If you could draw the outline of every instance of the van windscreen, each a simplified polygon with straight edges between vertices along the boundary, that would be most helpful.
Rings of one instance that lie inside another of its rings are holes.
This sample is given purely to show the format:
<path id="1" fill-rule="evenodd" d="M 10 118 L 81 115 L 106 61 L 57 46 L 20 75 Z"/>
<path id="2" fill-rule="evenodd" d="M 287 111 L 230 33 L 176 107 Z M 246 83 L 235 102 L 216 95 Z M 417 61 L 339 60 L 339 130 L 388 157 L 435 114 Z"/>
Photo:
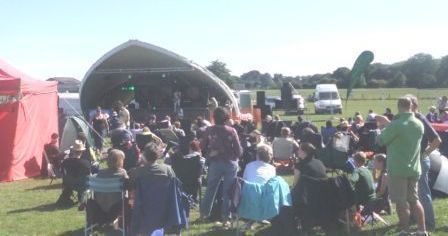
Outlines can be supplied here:
<path id="1" fill-rule="evenodd" d="M 336 92 L 320 92 L 319 95 L 319 100 L 332 100 L 339 99 L 339 94 Z"/>

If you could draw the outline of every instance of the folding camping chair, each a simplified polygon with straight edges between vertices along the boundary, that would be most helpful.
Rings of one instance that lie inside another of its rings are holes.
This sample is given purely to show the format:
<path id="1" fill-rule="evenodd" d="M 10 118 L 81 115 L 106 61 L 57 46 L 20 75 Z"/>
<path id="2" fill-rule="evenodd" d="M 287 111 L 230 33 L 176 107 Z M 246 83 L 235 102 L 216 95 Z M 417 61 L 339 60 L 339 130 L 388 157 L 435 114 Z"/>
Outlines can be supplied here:
<path id="1" fill-rule="evenodd" d="M 52 163 L 51 163 L 45 150 L 43 152 L 44 157 L 46 161 L 47 165 L 48 176 L 49 176 L 51 180 L 49 184 L 50 185 L 51 185 L 53 181 L 57 178 L 56 172 Z"/>
<path id="2" fill-rule="evenodd" d="M 125 221 L 125 199 L 127 192 L 124 187 L 123 179 L 119 177 L 109 178 L 101 178 L 94 176 L 89 176 L 87 182 L 87 191 L 85 195 L 85 204 L 90 199 L 95 199 L 94 193 L 121 193 L 121 202 L 122 200 L 121 209 L 121 227 L 118 228 L 119 231 L 121 231 L 123 236 L 125 235 L 126 229 L 125 231 L 126 226 Z M 85 232 L 84 230 L 85 235 L 90 235 L 93 231 L 95 226 L 97 226 L 97 223 L 93 223 L 89 225 L 88 209 L 86 206 L 86 221 Z"/>

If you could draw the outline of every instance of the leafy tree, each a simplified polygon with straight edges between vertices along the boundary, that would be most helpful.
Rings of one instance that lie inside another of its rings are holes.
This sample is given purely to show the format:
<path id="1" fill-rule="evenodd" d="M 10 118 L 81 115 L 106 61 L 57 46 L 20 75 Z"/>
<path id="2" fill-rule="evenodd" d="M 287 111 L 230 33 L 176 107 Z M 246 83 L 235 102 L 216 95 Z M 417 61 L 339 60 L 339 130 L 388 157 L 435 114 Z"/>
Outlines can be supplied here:
<path id="1" fill-rule="evenodd" d="M 263 88 L 274 88 L 275 86 L 275 84 L 270 74 L 269 73 L 265 73 L 261 75 L 260 76 L 259 78 L 261 86 Z"/>
<path id="2" fill-rule="evenodd" d="M 438 81 L 439 86 L 447 86 L 448 84 L 448 56 L 446 56 L 441 59 L 439 68 L 438 69 L 436 74 L 437 78 L 437 83 Z"/>
<path id="3" fill-rule="evenodd" d="M 418 82 L 417 87 L 420 88 L 432 88 L 437 87 L 437 78 L 432 74 L 424 73 L 421 78 Z"/>
<path id="4" fill-rule="evenodd" d="M 347 88 L 349 84 L 351 77 L 351 71 L 349 68 L 345 67 L 340 67 L 333 72 L 332 77 L 336 79 L 338 87 L 345 88 Z"/>
<path id="5" fill-rule="evenodd" d="M 273 78 L 273 82 L 275 83 L 278 88 L 280 88 L 282 86 L 282 82 L 284 78 L 282 74 L 277 73 L 275 74 L 274 74 Z"/>
<path id="6" fill-rule="evenodd" d="M 425 54 L 421 53 L 415 55 L 407 60 L 403 65 L 402 69 L 407 78 L 408 86 L 413 87 L 421 88 L 421 86 L 427 86 L 429 82 L 422 81 L 424 77 L 429 78 L 432 82 L 432 78 L 427 75 L 434 75 L 437 68 L 437 63 L 433 59 L 433 57 L 429 54 Z"/>
<path id="7" fill-rule="evenodd" d="M 260 88 L 261 86 L 261 82 L 260 84 L 259 78 L 261 75 L 261 73 L 257 70 L 254 70 L 250 71 L 241 75 L 240 77 L 241 81 L 245 83 L 246 87 L 246 88 L 250 89 L 251 88 Z"/>
<path id="8" fill-rule="evenodd" d="M 388 86 L 394 88 L 405 87 L 406 85 L 407 79 L 405 74 L 400 71 L 396 73 L 393 78 L 389 81 Z"/>
<path id="9" fill-rule="evenodd" d="M 222 62 L 218 60 L 215 60 L 211 62 L 209 66 L 207 66 L 207 69 L 217 76 L 219 78 L 225 82 L 228 86 L 232 88 L 234 83 L 235 83 L 235 77 L 234 77 L 230 74 L 230 70 L 227 67 L 226 63 Z"/>

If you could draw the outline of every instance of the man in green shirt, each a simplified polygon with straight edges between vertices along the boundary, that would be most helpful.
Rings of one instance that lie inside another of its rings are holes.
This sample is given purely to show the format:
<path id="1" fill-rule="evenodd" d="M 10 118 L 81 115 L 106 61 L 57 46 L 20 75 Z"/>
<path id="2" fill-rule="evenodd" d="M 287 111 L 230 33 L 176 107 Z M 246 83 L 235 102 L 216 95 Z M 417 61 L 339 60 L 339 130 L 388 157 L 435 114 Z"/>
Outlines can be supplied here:
<path id="1" fill-rule="evenodd" d="M 398 107 L 399 113 L 392 122 L 383 116 L 377 116 L 376 119 L 380 128 L 384 127 L 381 133 L 378 137 L 378 144 L 387 146 L 387 169 L 389 176 L 389 192 L 391 200 L 396 203 L 397 212 L 401 231 L 399 235 L 408 235 L 410 213 L 417 216 L 418 230 L 417 235 L 426 235 L 424 212 L 418 197 L 417 184 L 421 172 L 420 161 L 420 144 L 423 134 L 424 128 L 422 123 L 416 118 L 411 110 L 411 100 L 407 97 L 403 97 L 398 99 Z"/>

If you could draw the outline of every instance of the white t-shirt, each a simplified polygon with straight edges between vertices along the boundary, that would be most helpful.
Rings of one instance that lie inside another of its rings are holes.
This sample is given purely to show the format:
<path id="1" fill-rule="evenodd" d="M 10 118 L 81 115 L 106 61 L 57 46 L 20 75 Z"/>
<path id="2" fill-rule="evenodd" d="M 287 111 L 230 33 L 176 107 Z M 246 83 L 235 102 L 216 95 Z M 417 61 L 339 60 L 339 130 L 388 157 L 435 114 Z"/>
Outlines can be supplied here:
<path id="1" fill-rule="evenodd" d="M 275 167 L 268 163 L 261 161 L 257 160 L 247 164 L 245 170 L 244 169 L 243 179 L 249 182 L 259 183 L 261 184 L 266 182 L 271 178 L 276 176 L 276 171 Z"/>

